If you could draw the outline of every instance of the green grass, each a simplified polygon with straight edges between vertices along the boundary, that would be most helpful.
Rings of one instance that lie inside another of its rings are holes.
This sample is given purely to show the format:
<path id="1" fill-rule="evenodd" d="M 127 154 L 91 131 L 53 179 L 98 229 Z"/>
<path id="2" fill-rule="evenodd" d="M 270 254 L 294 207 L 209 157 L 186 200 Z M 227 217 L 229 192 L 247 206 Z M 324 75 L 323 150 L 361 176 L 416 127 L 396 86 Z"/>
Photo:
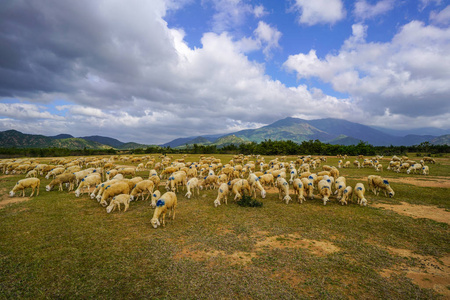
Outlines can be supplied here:
<path id="1" fill-rule="evenodd" d="M 390 253 L 386 247 L 408 249 L 419 254 L 441 258 L 450 254 L 449 225 L 426 219 L 416 219 L 373 207 L 361 207 L 352 203 L 344 207 L 332 200 L 325 207 L 320 200 L 308 200 L 302 204 L 281 202 L 276 194 L 268 194 L 261 208 L 240 207 L 229 197 L 228 205 L 213 206 L 217 191 L 202 191 L 201 195 L 186 199 L 182 190 L 178 195 L 176 220 L 166 219 L 166 228 L 153 229 L 150 223 L 153 212 L 148 201 L 132 202 L 126 213 L 116 211 L 110 214 L 94 200 L 86 196 L 77 198 L 72 193 L 44 190 L 49 180 L 42 179 L 40 195 L 28 201 L 10 205 L 0 211 L 0 299 L 21 298 L 136 298 L 215 299 L 270 298 L 275 299 L 326 298 L 431 299 L 440 297 L 433 290 L 419 288 L 401 271 L 386 279 L 379 274 L 384 269 L 400 270 L 402 266 L 419 266 L 418 262 Z M 366 193 L 369 203 L 378 202 L 394 203 L 404 202 L 429 205 L 437 205 L 448 208 L 448 189 L 422 188 L 406 184 L 391 183 L 397 194 L 392 199 Z M 331 254 L 317 255 L 304 247 L 256 247 L 259 241 L 275 235 L 278 243 L 289 243 L 289 234 L 295 234 L 304 239 L 334 243 L 340 250 Z M 349 177 L 348 183 L 355 184 L 357 178 L 376 173 L 368 169 L 352 169 L 340 171 Z M 6 194 L 21 176 L 0 177 L 0 190 Z M 242 255 L 255 254 L 248 263 L 238 263 L 231 256 L 238 251 Z M 448 167 L 430 166 L 430 172 L 437 170 L 448 178 Z M 384 171 L 382 176 L 407 176 Z M 336 165 L 337 159 L 332 158 L 326 164 Z M 214 251 L 220 251 L 220 255 L 204 255 Z M 186 161 L 196 160 L 199 156 L 187 157 Z M 217 156 L 224 161 L 231 156 Z M 146 176 L 148 172 L 140 172 L 140 176 Z"/>

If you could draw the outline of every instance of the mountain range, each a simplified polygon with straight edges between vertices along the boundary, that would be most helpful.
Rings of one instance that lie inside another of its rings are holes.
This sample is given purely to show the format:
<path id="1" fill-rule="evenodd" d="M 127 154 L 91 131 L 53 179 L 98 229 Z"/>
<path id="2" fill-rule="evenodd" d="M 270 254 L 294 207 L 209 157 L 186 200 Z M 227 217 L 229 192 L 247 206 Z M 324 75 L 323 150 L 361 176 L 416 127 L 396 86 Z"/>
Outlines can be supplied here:
<path id="1" fill-rule="evenodd" d="M 251 142 L 259 142 L 270 139 L 273 140 L 291 140 L 297 143 L 310 140 L 318 140 L 325 143 L 347 145 L 357 144 L 361 141 L 367 142 L 372 145 L 377 146 L 404 146 L 417 145 L 423 142 L 427 142 L 439 144 L 448 144 L 449 134 L 439 135 L 430 135 L 408 134 L 403 136 L 399 136 L 400 132 L 393 131 L 397 134 L 388 134 L 389 130 L 382 131 L 372 127 L 340 119 L 328 118 L 324 119 L 310 120 L 289 117 L 278 121 L 268 125 L 254 129 L 248 129 L 224 135 L 217 138 L 211 138 L 211 136 L 204 136 L 176 139 L 168 143 L 161 145 L 165 147 L 169 146 L 173 148 L 182 147 L 193 144 L 206 145 L 215 145 L 220 146 L 226 144 L 223 139 L 227 139 L 231 143 L 237 144 Z M 446 131 L 435 128 L 428 128 L 426 129 L 418 129 L 417 132 L 437 132 L 442 133 Z M 410 133 L 414 131 L 407 131 Z"/>
<path id="2" fill-rule="evenodd" d="M 265 140 L 290 140 L 297 143 L 310 140 L 318 140 L 325 143 L 345 145 L 354 145 L 362 141 L 375 146 L 404 146 L 417 145 L 423 142 L 440 145 L 450 145 L 450 134 L 441 129 L 433 128 L 416 129 L 421 133 L 446 133 L 441 135 L 425 134 L 427 135 L 411 134 L 415 131 L 398 131 L 386 129 L 380 130 L 376 128 L 340 119 L 326 118 L 327 119 L 307 120 L 288 117 L 263 127 L 243 130 L 223 135 L 218 134 L 180 138 L 159 146 L 175 148 L 184 148 L 194 144 L 201 145 L 214 145 L 221 147 L 231 144 L 239 144 L 253 142 L 261 142 Z M 76 138 L 68 134 L 62 134 L 51 136 L 25 134 L 15 130 L 0 131 L 0 147 L 7 148 L 13 147 L 20 148 L 46 148 L 53 147 L 75 149 L 106 149 L 113 148 L 118 150 L 144 148 L 151 146 L 132 142 L 125 143 L 113 138 L 95 135 Z M 401 132 L 410 134 L 400 136 Z"/>

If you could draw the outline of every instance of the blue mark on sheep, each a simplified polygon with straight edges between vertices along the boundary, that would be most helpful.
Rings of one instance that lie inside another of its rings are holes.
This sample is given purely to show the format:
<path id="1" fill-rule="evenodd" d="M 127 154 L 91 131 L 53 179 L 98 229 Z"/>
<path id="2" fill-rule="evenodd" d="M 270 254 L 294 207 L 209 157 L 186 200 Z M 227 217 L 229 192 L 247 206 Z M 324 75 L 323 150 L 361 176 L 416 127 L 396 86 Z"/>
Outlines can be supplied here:
<path id="1" fill-rule="evenodd" d="M 284 181 L 283 185 L 287 185 L 289 183 L 285 182 Z"/>
<path id="2" fill-rule="evenodd" d="M 300 182 L 298 185 L 299 188 L 302 188 L 302 184 Z"/>
<path id="3" fill-rule="evenodd" d="M 223 190 L 221 189 L 219 189 L 220 193 L 223 193 Z"/>
<path id="4" fill-rule="evenodd" d="M 158 196 L 155 194 L 151 195 L 156 198 Z"/>
<path id="5" fill-rule="evenodd" d="M 362 191 L 362 187 L 357 187 L 356 190 Z"/>
<path id="6" fill-rule="evenodd" d="M 292 171 L 291 170 L 291 174 L 294 174 L 296 172 Z"/>
<path id="7" fill-rule="evenodd" d="M 424 169 L 425 169 L 425 167 L 421 168 Z"/>
<path id="8" fill-rule="evenodd" d="M 204 179 L 205 181 L 207 177 L 204 177 Z"/>
<path id="9" fill-rule="evenodd" d="M 388 180 L 383 180 L 383 183 L 387 185 L 389 185 L 389 184 Z"/>
<path id="10" fill-rule="evenodd" d="M 313 179 L 315 178 L 311 175 L 307 178 L 312 179 Z"/>
<path id="11" fill-rule="evenodd" d="M 85 178 L 84 178 L 80 181 L 85 181 Z"/>
<path id="12" fill-rule="evenodd" d="M 165 205 L 165 201 L 160 199 L 160 200 L 157 201 L 156 206 L 159 207 L 164 206 Z"/>
<path id="13" fill-rule="evenodd" d="M 309 187 L 310 186 L 314 185 L 312 183 L 308 183 Z"/>
<path id="14" fill-rule="evenodd" d="M 348 193 L 348 190 L 344 190 L 344 194 Z"/>
<path id="15" fill-rule="evenodd" d="M 340 185 L 339 184 L 338 189 L 340 189 L 344 186 Z"/>

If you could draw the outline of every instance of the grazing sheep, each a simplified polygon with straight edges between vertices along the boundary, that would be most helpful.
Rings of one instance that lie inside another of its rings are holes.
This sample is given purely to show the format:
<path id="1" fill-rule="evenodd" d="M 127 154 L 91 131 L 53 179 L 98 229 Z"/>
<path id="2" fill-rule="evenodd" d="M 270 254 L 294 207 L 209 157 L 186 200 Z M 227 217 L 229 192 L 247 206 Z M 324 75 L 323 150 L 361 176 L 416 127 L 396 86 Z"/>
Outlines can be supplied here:
<path id="1" fill-rule="evenodd" d="M 249 182 L 251 189 L 251 193 L 256 199 L 256 191 L 257 189 L 260 191 L 261 195 L 262 198 L 264 199 L 266 195 L 266 192 L 264 188 L 261 184 L 258 177 L 253 173 L 250 173 L 247 180 Z"/>
<path id="2" fill-rule="evenodd" d="M 364 183 L 357 183 L 355 186 L 354 191 L 352 197 L 352 202 L 353 200 L 353 196 L 356 196 L 357 198 L 357 203 L 362 206 L 364 205 L 365 206 L 367 205 L 367 201 L 364 195 L 365 193 L 365 188 L 363 184 Z"/>
<path id="3" fill-rule="evenodd" d="M 120 194 L 129 194 L 130 190 L 129 184 L 126 182 L 121 181 L 107 186 L 102 194 L 101 198 L 100 203 L 103 206 L 107 206 L 107 201 L 108 199 Z"/>
<path id="4" fill-rule="evenodd" d="M 320 180 L 318 184 L 318 191 L 322 198 L 324 204 L 325 206 L 328 200 L 331 195 L 331 185 L 325 180 Z"/>
<path id="5" fill-rule="evenodd" d="M 118 170 L 114 169 L 107 171 L 106 174 L 106 180 L 109 180 L 114 177 L 118 174 Z"/>
<path id="6" fill-rule="evenodd" d="M 343 168 L 350 168 L 351 162 L 350 161 L 346 161 L 343 166 Z"/>
<path id="7" fill-rule="evenodd" d="M 186 172 L 182 171 L 177 171 L 172 174 L 168 181 L 170 183 L 170 187 L 171 191 L 176 192 L 178 192 L 178 186 L 180 185 L 185 186 L 187 182 L 187 177 Z"/>
<path id="8" fill-rule="evenodd" d="M 235 200 L 240 200 L 242 197 L 242 195 L 246 189 L 248 191 L 248 195 L 251 195 L 251 189 L 249 184 L 247 180 L 243 179 L 236 179 L 232 181 L 231 182 L 232 187 L 232 191 L 235 195 L 234 201 Z"/>
<path id="9" fill-rule="evenodd" d="M 49 179 L 51 175 L 54 179 L 56 176 L 61 174 L 64 173 L 65 169 L 66 168 L 60 167 L 52 169 L 50 172 L 49 171 L 45 177 L 45 179 Z"/>
<path id="10" fill-rule="evenodd" d="M 63 183 L 69 183 L 69 187 L 68 190 L 70 191 L 74 189 L 75 182 L 76 180 L 76 176 L 72 173 L 62 173 L 64 174 L 57 175 L 46 187 L 46 191 L 51 191 L 52 189 L 55 185 L 59 185 L 59 191 L 63 191 Z"/>
<path id="11" fill-rule="evenodd" d="M 341 176 L 342 177 L 338 177 L 335 181 L 335 193 L 333 194 L 337 194 L 337 198 L 338 200 L 342 198 L 343 193 L 346 187 L 346 181 L 345 177 Z"/>
<path id="12" fill-rule="evenodd" d="M 82 179 L 78 187 L 75 192 L 75 196 L 78 197 L 82 194 L 82 190 L 86 187 L 88 194 L 91 186 L 98 186 L 101 182 L 101 178 L 100 174 L 91 174 Z"/>
<path id="13" fill-rule="evenodd" d="M 425 175 L 429 175 L 429 167 L 427 166 L 423 166 L 422 169 L 422 174 Z"/>
<path id="14" fill-rule="evenodd" d="M 297 170 L 295 169 L 291 169 L 290 174 L 290 178 L 289 183 L 292 184 L 292 182 L 293 182 L 296 177 L 297 179 Z"/>
<path id="15" fill-rule="evenodd" d="M 304 188 L 304 191 L 310 199 L 314 199 L 313 190 L 314 192 L 314 186 L 313 181 L 308 179 L 309 178 L 301 178 L 302 183 Z"/>
<path id="16" fill-rule="evenodd" d="M 194 191 L 194 196 L 195 194 L 195 188 L 197 191 L 197 195 L 199 195 L 199 182 L 198 178 L 194 177 L 188 181 L 186 185 L 187 187 L 187 192 L 185 196 L 185 198 L 186 196 L 189 200 L 192 194 L 191 189 Z"/>
<path id="17" fill-rule="evenodd" d="M 274 186 L 274 178 L 272 174 L 265 174 L 258 177 L 259 180 L 262 185 Z"/>
<path id="18" fill-rule="evenodd" d="M 123 167 L 125 168 L 120 168 L 118 171 L 118 173 L 122 174 L 124 177 L 128 175 L 132 176 L 131 177 L 135 176 L 136 172 L 136 169 L 132 167 Z"/>
<path id="19" fill-rule="evenodd" d="M 298 202 L 302 204 L 306 199 L 305 200 L 304 193 L 305 190 L 302 180 L 303 179 L 297 178 L 293 181 L 293 187 L 294 193 L 297 197 Z"/>
<path id="20" fill-rule="evenodd" d="M 372 180 L 372 182 L 376 188 L 376 195 L 378 195 L 379 191 L 382 190 L 384 191 L 386 197 L 388 193 L 389 195 L 389 197 L 393 197 L 395 193 L 394 192 L 389 183 L 388 180 L 384 179 L 383 179 L 380 177 L 374 177 Z"/>
<path id="21" fill-rule="evenodd" d="M 119 212 L 120 210 L 120 204 L 124 204 L 124 212 L 126 212 L 129 207 L 130 199 L 130 195 L 128 194 L 120 194 L 118 195 L 113 197 L 113 198 L 110 203 L 106 208 L 107 213 L 110 213 L 115 210 L 116 207 L 118 207 Z"/>
<path id="22" fill-rule="evenodd" d="M 107 186 L 113 184 L 122 180 L 123 178 L 121 179 L 112 179 L 104 182 L 96 186 L 96 187 L 92 193 L 90 195 L 91 199 L 92 199 L 96 198 L 99 202 L 100 201 L 102 193 Z"/>
<path id="23" fill-rule="evenodd" d="M 291 198 L 289 195 L 289 185 L 287 181 L 282 177 L 278 177 L 277 180 L 276 185 L 278 189 L 279 195 L 279 200 L 283 200 L 288 204 L 291 199 Z"/>
<path id="24" fill-rule="evenodd" d="M 435 159 L 430 157 L 423 157 L 423 161 L 426 162 L 430 162 L 428 163 L 434 164 L 436 163 Z"/>
<path id="25" fill-rule="evenodd" d="M 199 185 L 202 190 L 204 189 L 202 188 L 209 189 L 215 189 L 218 184 L 218 176 L 216 175 L 209 175 L 205 177 L 202 180 Z"/>
<path id="26" fill-rule="evenodd" d="M 148 197 L 144 200 L 147 200 L 153 192 L 154 186 L 154 182 L 150 180 L 143 180 L 137 183 L 136 183 L 132 190 L 130 194 L 130 201 L 133 201 L 135 196 L 138 195 L 137 199 L 135 200 L 139 200 L 139 195 L 141 195 L 143 201 L 145 192 L 148 192 Z"/>
<path id="27" fill-rule="evenodd" d="M 219 205 L 221 205 L 220 200 L 223 200 L 227 206 L 227 198 L 229 191 L 229 187 L 228 183 L 222 183 L 219 187 L 218 191 L 218 195 L 216 199 L 214 201 L 214 206 L 216 207 Z"/>
<path id="28" fill-rule="evenodd" d="M 37 178 L 37 171 L 34 169 L 30 171 L 26 174 L 26 178 L 31 178 L 29 177 L 33 178 Z"/>
<path id="29" fill-rule="evenodd" d="M 381 180 L 381 176 L 377 175 L 369 175 L 368 178 L 368 186 L 369 190 L 371 190 L 376 196 L 377 192 L 377 188 L 373 180 L 375 179 L 373 178 L 380 178 Z"/>
<path id="30" fill-rule="evenodd" d="M 375 170 L 378 172 L 383 171 L 383 167 L 382 164 L 378 164 L 375 166 Z"/>
<path id="31" fill-rule="evenodd" d="M 156 206 L 156 202 L 161 196 L 161 192 L 158 190 L 156 190 L 156 192 L 155 190 L 151 196 L 151 204 L 152 208 L 155 208 Z"/>
<path id="32" fill-rule="evenodd" d="M 352 197 L 353 191 L 351 186 L 347 186 L 344 190 L 342 196 L 339 201 L 342 205 L 347 205 L 347 201 L 351 199 Z"/>
<path id="33" fill-rule="evenodd" d="M 358 160 L 354 160 L 353 165 L 359 169 L 361 168 L 361 165 L 359 161 Z"/>
<path id="34" fill-rule="evenodd" d="M 165 227 L 165 217 L 167 210 L 171 210 L 172 216 L 172 220 L 176 219 L 175 218 L 175 211 L 177 204 L 177 197 L 175 193 L 173 192 L 168 192 L 164 194 L 163 194 L 156 203 L 156 208 L 154 212 L 153 218 L 151 219 L 151 223 L 152 225 L 155 229 L 162 224 L 163 227 Z M 170 217 L 170 212 L 169 215 Z"/>
<path id="35" fill-rule="evenodd" d="M 416 171 L 417 171 L 421 172 L 419 171 L 422 170 L 422 165 L 418 163 L 414 164 L 413 163 L 407 171 L 407 174 L 409 174 L 411 173 L 412 170 L 415 175 Z"/>
<path id="36" fill-rule="evenodd" d="M 25 197 L 25 189 L 27 188 L 31 188 L 32 192 L 30 196 L 31 197 L 34 195 L 36 188 L 37 190 L 36 196 L 40 195 L 39 194 L 40 180 L 37 178 L 26 178 L 28 179 L 23 179 L 18 181 L 11 191 L 10 190 L 9 196 L 12 197 L 19 191 L 22 191 L 22 197 Z"/>

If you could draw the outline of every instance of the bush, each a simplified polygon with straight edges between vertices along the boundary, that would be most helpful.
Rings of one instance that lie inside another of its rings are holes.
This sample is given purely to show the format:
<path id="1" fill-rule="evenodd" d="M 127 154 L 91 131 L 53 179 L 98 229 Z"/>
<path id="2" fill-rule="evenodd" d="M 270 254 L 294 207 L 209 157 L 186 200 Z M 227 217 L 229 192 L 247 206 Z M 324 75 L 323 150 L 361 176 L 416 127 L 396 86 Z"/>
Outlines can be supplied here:
<path id="1" fill-rule="evenodd" d="M 263 205 L 263 203 L 255 199 L 250 196 L 244 194 L 241 200 L 237 201 L 238 205 L 244 207 L 262 207 Z"/>

